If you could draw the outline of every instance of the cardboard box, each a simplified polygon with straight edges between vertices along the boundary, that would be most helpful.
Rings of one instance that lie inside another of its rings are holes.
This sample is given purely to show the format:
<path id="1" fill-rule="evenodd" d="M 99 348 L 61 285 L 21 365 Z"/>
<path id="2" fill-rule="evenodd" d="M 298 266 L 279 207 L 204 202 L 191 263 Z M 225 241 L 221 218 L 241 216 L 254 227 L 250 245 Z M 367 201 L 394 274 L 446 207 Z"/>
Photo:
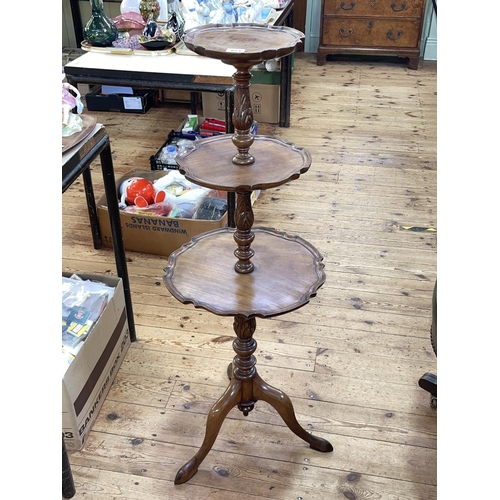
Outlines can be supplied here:
<path id="1" fill-rule="evenodd" d="M 228 217 L 227 212 L 218 220 L 206 220 L 162 217 L 162 216 L 134 214 L 121 211 L 120 215 L 124 245 L 126 250 L 166 256 L 190 241 L 194 236 L 207 231 L 227 226 Z M 107 206 L 106 196 L 104 195 L 97 201 L 97 210 L 101 235 L 104 247 L 112 248 L 112 236 Z M 128 173 L 116 181 L 117 190 L 123 181 L 131 177 L 143 177 L 152 181 L 164 176 L 168 173 L 164 171 L 148 171 L 136 170 Z"/>
<path id="2" fill-rule="evenodd" d="M 101 87 L 98 87 L 85 95 L 85 102 L 86 108 L 90 111 L 117 111 L 127 113 L 135 113 L 144 114 L 154 105 L 156 105 L 158 98 L 158 90 L 134 90 L 134 94 L 118 94 L 114 93 L 104 94 Z"/>
<path id="3" fill-rule="evenodd" d="M 80 450 L 84 445 L 86 440 L 107 395 L 118 370 L 130 345 L 130 341 L 122 279 L 115 277 L 92 274 L 79 274 L 81 279 L 99 281 L 115 289 L 113 296 L 109 301 L 101 316 L 92 329 L 75 358 L 69 366 L 62 379 L 62 427 L 66 448 L 70 450 Z M 63 273 L 63 276 L 70 277 L 71 273 Z"/>
<path id="4" fill-rule="evenodd" d="M 160 92 L 161 99 L 164 101 L 176 102 L 185 103 L 191 103 L 191 91 L 172 89 L 161 89 Z"/>
<path id="5" fill-rule="evenodd" d="M 251 84 L 250 89 L 250 98 L 254 120 L 260 123 L 278 123 L 280 114 L 280 85 L 256 84 Z M 203 92 L 202 97 L 203 115 L 207 117 L 225 119 L 225 98 L 224 93 L 207 92 Z"/>
<path id="6" fill-rule="evenodd" d="M 260 69 L 254 66 L 251 70 L 252 77 L 251 80 L 251 85 L 261 84 L 270 85 L 280 85 L 281 81 L 281 73 L 279 69 L 275 71 L 268 71 L 265 69 Z M 280 66 L 280 61 L 277 62 L 278 66 Z"/>

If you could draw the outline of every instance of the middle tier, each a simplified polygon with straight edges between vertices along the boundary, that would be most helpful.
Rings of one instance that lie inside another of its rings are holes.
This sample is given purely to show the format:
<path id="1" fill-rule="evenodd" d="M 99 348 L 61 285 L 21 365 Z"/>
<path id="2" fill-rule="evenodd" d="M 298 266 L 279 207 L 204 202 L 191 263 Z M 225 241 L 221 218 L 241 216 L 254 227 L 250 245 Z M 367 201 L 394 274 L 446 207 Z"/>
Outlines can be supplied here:
<path id="1" fill-rule="evenodd" d="M 234 270 L 235 256 L 234 228 L 223 228 L 195 236 L 192 240 L 170 255 L 165 271 L 164 281 L 167 288 L 179 301 L 203 308 L 215 314 L 233 316 L 237 315 L 265 317 L 270 317 L 292 311 L 308 303 L 325 281 L 324 265 L 322 256 L 315 247 L 299 236 L 290 236 L 285 233 L 268 228 L 254 228 L 255 239 L 251 247 L 256 251 L 253 258 L 254 270 L 249 274 L 239 274 Z"/>
<path id="2" fill-rule="evenodd" d="M 233 192 L 251 191 L 276 187 L 297 178 L 311 167 L 311 157 L 308 151 L 280 138 L 262 135 L 256 135 L 250 150 L 256 161 L 249 165 L 235 165 L 231 159 L 236 152 L 230 133 L 196 141 L 194 145 L 177 157 L 180 172 L 190 181 L 209 188 Z"/>

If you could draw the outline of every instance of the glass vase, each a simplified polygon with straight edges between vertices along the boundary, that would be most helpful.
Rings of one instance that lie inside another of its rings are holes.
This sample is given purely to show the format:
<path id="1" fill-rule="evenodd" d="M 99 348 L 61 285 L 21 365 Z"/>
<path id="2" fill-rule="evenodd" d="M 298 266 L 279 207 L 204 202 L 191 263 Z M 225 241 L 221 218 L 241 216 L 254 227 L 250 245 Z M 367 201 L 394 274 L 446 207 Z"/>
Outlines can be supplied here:
<path id="1" fill-rule="evenodd" d="M 83 35 L 85 40 L 94 46 L 102 47 L 111 46 L 113 41 L 117 39 L 118 35 L 118 31 L 114 24 L 104 11 L 103 0 L 90 0 L 92 10 L 92 14 L 90 19 L 83 30 Z"/>
<path id="2" fill-rule="evenodd" d="M 185 23 L 184 19 L 181 13 L 181 9 L 179 4 L 179 0 L 168 0 L 168 18 L 166 26 L 172 30 L 176 36 L 176 42 L 180 42 L 184 33 L 184 29 Z"/>

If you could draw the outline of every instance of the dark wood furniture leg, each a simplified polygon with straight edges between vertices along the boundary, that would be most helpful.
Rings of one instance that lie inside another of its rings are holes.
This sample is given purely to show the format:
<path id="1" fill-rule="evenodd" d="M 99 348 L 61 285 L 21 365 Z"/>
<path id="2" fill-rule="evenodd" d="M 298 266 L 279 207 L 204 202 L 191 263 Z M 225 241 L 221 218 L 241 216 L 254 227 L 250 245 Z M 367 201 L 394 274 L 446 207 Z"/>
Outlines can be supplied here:
<path id="1" fill-rule="evenodd" d="M 334 451 L 332 445 L 324 439 L 314 436 L 305 430 L 297 421 L 291 400 L 285 393 L 269 385 L 257 374 L 256 365 L 256 359 L 253 354 L 258 344 L 253 337 L 256 326 L 256 321 L 254 317 L 247 318 L 241 314 L 234 317 L 233 327 L 237 337 L 233 342 L 233 347 L 236 354 L 232 364 L 232 373 L 229 373 L 231 381 L 224 394 L 213 406 L 208 415 L 204 440 L 198 452 L 183 466 L 179 470 L 174 480 L 175 484 L 182 484 L 192 478 L 196 473 L 200 465 L 214 444 L 223 422 L 230 410 L 236 405 L 245 417 L 254 407 L 255 403 L 259 400 L 265 401 L 275 408 L 291 431 L 308 443 L 312 449 L 322 452 L 329 452 Z"/>
<path id="2" fill-rule="evenodd" d="M 420 58 L 419 54 L 415 54 L 410 56 L 409 55 L 409 60 L 408 65 L 409 69 L 416 70 L 418 69 Z"/>
<path id="3" fill-rule="evenodd" d="M 253 383 L 253 394 L 256 400 L 261 400 L 266 402 L 273 406 L 282 418 L 291 431 L 308 443 L 312 449 L 322 452 L 333 452 L 333 446 L 327 440 L 313 435 L 306 431 L 299 423 L 296 418 L 292 402 L 288 396 L 280 390 L 269 385 L 256 373 Z"/>

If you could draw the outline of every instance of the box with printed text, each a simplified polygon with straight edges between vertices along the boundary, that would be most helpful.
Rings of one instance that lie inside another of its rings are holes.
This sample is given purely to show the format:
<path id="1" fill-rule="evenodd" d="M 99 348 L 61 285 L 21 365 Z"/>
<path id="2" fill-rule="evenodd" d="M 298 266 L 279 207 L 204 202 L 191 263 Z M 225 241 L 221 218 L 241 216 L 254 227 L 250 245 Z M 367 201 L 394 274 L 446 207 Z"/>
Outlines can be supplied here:
<path id="1" fill-rule="evenodd" d="M 253 119 L 259 123 L 278 123 L 280 114 L 280 85 L 262 84 L 251 84 L 250 89 L 250 99 L 253 115 Z M 207 117 L 225 119 L 225 93 L 203 92 L 202 97 L 203 115 Z"/>
<path id="2" fill-rule="evenodd" d="M 105 308 L 73 360 L 64 373 L 62 379 L 62 430 L 67 450 L 79 450 L 83 447 L 88 436 L 130 345 L 130 338 L 124 298 L 123 284 L 121 278 L 95 274 L 77 274 L 84 280 L 97 281 L 114 288 L 113 296 L 109 299 Z M 63 276 L 70 277 L 71 273 L 62 272 Z"/>
<path id="3" fill-rule="evenodd" d="M 161 216 L 153 213 L 134 213 L 121 210 L 120 217 L 123 239 L 125 250 L 167 256 L 191 240 L 193 236 L 211 230 L 226 227 L 228 222 L 228 214 L 227 210 L 219 219 L 213 220 Z M 99 226 L 104 247 L 112 248 L 113 241 L 105 193 L 97 202 L 97 207 Z M 135 170 L 124 175 L 116 181 L 117 190 L 124 181 L 133 177 L 144 177 L 152 182 L 165 176 L 168 172 L 160 170 L 150 171 Z"/>

